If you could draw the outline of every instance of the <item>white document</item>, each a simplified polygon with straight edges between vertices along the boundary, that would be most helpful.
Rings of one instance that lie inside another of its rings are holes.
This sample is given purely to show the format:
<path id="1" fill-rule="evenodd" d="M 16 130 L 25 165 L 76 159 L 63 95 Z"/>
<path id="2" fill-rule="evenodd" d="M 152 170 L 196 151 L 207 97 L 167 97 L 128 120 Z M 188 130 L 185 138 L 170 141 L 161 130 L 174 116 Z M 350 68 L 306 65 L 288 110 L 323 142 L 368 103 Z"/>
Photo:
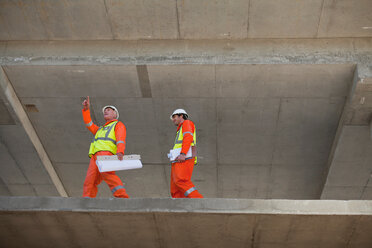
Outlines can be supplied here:
<path id="1" fill-rule="evenodd" d="M 175 161 L 176 157 L 180 155 L 182 148 L 177 148 L 169 151 L 171 152 L 167 154 L 169 159 L 171 160 L 169 161 Z M 186 156 L 186 158 L 188 158 L 192 157 L 192 148 L 190 145 L 190 148 L 187 153 Z"/>
<path id="2" fill-rule="evenodd" d="M 124 155 L 123 160 L 118 160 L 117 155 L 112 155 L 110 156 L 97 156 L 97 160 L 96 163 L 98 168 L 100 172 L 114 171 L 125 170 L 135 169 L 142 168 L 142 164 L 140 160 L 140 155 Z"/>

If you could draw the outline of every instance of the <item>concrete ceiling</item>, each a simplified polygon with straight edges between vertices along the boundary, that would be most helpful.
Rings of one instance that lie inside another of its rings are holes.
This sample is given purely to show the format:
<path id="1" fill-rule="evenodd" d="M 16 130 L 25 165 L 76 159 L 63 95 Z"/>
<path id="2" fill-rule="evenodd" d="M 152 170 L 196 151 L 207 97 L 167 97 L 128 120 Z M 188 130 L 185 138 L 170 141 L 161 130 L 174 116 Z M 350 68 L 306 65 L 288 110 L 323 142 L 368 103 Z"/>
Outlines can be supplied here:
<path id="1" fill-rule="evenodd" d="M 175 129 L 169 120 L 169 115 L 174 108 L 185 107 L 197 126 L 200 165 L 195 170 L 194 180 L 206 197 L 319 199 L 322 186 L 322 175 L 327 168 L 328 158 L 349 90 L 353 81 L 355 66 L 351 65 L 160 65 L 145 67 L 150 87 L 147 93 L 152 97 L 143 97 L 138 67 L 134 66 L 4 66 L 4 71 L 12 85 L 50 159 L 70 196 L 80 196 L 88 161 L 87 153 L 91 136 L 82 123 L 81 110 L 82 97 L 88 94 L 91 98 L 94 121 L 102 123 L 101 107 L 107 104 L 113 104 L 120 110 L 121 118 L 128 129 L 126 154 L 141 154 L 145 169 L 117 173 L 126 181 L 128 192 L 134 197 L 168 197 L 169 167 L 166 156 L 174 138 Z M 100 196 L 110 196 L 109 190 L 103 185 Z"/>
<path id="2" fill-rule="evenodd" d="M 358 0 L 357 2 L 345 0 L 324 0 L 302 1 L 284 0 L 280 1 L 272 0 L 205 1 L 193 0 L 184 1 L 180 0 L 149 0 L 145 1 L 129 0 L 88 0 L 46 1 L 36 0 L 30 1 L 20 0 L 16 1 L 4 0 L 0 2 L 0 40 L 110 40 L 114 39 L 125 40 L 150 39 L 233 39 L 260 38 L 322 38 L 345 37 L 372 37 L 372 5 L 370 0 Z"/>

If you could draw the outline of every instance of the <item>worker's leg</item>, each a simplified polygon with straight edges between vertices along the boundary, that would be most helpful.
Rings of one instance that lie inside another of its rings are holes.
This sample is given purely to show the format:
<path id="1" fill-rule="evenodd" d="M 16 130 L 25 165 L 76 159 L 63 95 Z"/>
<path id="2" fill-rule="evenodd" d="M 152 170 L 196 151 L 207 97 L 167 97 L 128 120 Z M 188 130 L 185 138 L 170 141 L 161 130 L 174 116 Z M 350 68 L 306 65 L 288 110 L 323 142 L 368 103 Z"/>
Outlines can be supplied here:
<path id="1" fill-rule="evenodd" d="M 83 197 L 89 197 L 93 198 L 96 197 L 98 190 L 97 186 L 99 185 L 102 180 L 102 178 L 98 169 L 95 162 L 95 157 L 91 157 L 90 161 L 83 187 Z"/>
<path id="2" fill-rule="evenodd" d="M 170 187 L 171 195 L 172 198 L 186 198 L 180 189 L 178 188 L 173 179 L 174 177 L 174 172 L 175 174 L 174 167 L 175 169 L 174 165 L 176 164 L 172 164 L 171 169 Z"/>
<path id="3" fill-rule="evenodd" d="M 103 179 L 108 185 L 110 187 L 111 191 L 115 197 L 120 198 L 129 198 L 128 194 L 127 194 L 122 182 L 120 178 L 118 177 L 114 171 L 110 172 L 105 172 L 101 173 L 101 175 Z"/>
<path id="4" fill-rule="evenodd" d="M 192 173 L 194 165 L 194 159 L 189 159 L 182 163 L 174 163 L 172 166 L 173 173 L 172 174 L 172 178 L 174 183 L 180 192 L 182 192 L 183 196 L 189 198 L 202 198 L 204 197 L 200 194 L 191 181 Z"/>

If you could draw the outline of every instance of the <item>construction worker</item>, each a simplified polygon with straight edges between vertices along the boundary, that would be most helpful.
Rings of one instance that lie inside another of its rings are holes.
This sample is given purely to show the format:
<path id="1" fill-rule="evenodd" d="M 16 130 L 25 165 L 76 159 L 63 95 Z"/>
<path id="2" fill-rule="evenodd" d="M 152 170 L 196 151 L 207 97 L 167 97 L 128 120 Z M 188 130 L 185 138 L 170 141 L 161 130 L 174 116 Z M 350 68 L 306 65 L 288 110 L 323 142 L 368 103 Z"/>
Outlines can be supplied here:
<path id="1" fill-rule="evenodd" d="M 177 132 L 175 142 L 173 149 L 181 148 L 180 156 L 179 154 L 173 162 L 172 160 L 171 172 L 170 189 L 172 198 L 204 198 L 195 187 L 191 180 L 194 165 L 197 161 L 196 152 L 196 129 L 194 123 L 190 120 L 188 120 L 188 115 L 184 109 L 176 109 L 170 117 L 172 121 L 177 127 Z M 191 157 L 186 157 L 187 152 L 188 154 L 189 149 L 192 149 L 192 153 Z"/>
<path id="2" fill-rule="evenodd" d="M 83 197 L 92 198 L 96 197 L 98 189 L 97 186 L 104 180 L 109 186 L 114 197 L 123 198 L 129 198 L 128 194 L 127 194 L 122 182 L 119 177 L 115 173 L 115 171 L 109 172 L 99 172 L 98 168 L 96 164 L 97 156 L 102 155 L 114 155 L 116 154 L 119 160 L 123 160 L 125 147 L 126 129 L 124 124 L 118 120 L 119 116 L 119 113 L 115 106 L 105 106 L 102 110 L 106 123 L 101 127 L 99 127 L 92 122 L 90 112 L 90 106 L 89 95 L 82 103 L 83 107 L 82 112 L 84 121 L 88 130 L 94 134 L 95 136 L 90 146 L 89 153 L 90 161 L 83 189 Z"/>

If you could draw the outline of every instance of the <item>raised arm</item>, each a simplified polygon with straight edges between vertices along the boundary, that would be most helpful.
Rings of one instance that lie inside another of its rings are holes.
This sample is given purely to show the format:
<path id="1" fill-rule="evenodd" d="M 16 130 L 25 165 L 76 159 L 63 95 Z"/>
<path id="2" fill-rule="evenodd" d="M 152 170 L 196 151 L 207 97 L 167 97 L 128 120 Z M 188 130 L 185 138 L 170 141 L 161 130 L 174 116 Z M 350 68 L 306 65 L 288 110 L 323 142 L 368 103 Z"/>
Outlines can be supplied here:
<path id="1" fill-rule="evenodd" d="M 91 118 L 90 111 L 90 103 L 89 96 L 87 96 L 87 98 L 83 101 L 82 105 L 83 105 L 82 113 L 84 122 L 85 123 L 88 130 L 94 134 L 98 131 L 99 127 L 93 123 Z"/>

